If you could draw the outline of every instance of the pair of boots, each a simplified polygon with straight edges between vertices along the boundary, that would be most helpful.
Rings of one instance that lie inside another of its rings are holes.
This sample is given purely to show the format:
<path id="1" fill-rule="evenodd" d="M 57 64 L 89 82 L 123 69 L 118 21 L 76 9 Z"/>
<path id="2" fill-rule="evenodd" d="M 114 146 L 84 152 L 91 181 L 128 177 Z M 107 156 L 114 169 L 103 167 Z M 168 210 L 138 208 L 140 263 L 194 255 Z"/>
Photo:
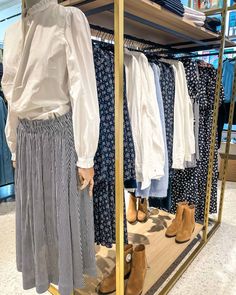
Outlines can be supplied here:
<path id="1" fill-rule="evenodd" d="M 176 237 L 175 240 L 178 243 L 184 243 L 189 241 L 195 228 L 195 207 L 194 205 L 190 205 L 189 206 L 187 202 L 181 202 L 177 204 L 177 209 L 175 219 L 173 220 L 171 225 L 167 228 L 166 232 L 166 236 L 169 237 Z"/>
<path id="2" fill-rule="evenodd" d="M 147 199 L 143 198 L 136 198 L 134 195 L 130 194 L 129 203 L 127 213 L 127 221 L 132 224 L 136 222 L 137 221 L 142 222 L 146 222 L 148 218 L 148 210 Z M 137 208 L 137 199 L 138 201 L 138 211 Z"/>
<path id="3" fill-rule="evenodd" d="M 147 267 L 145 251 L 145 246 L 141 244 L 137 246 L 133 249 L 133 245 L 129 244 L 125 245 L 124 256 L 124 279 L 128 279 L 127 285 L 125 291 L 125 295 L 138 295 L 142 294 Z M 104 280 L 100 283 L 98 293 L 102 295 L 106 294 L 110 294 L 116 291 L 116 268 L 114 268 L 109 276 L 103 279 Z"/>

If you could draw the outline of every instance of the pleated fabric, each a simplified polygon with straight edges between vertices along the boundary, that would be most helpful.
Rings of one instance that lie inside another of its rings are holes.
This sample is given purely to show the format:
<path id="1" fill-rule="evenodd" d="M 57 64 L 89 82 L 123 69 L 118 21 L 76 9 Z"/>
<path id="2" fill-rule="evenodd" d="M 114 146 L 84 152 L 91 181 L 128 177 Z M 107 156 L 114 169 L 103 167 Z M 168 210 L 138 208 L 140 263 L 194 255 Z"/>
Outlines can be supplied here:
<path id="1" fill-rule="evenodd" d="M 76 160 L 77 161 L 74 144 L 72 124 L 72 116 L 71 112 L 58 118 L 47 120 L 20 120 L 17 132 L 17 157 L 16 180 L 16 233 L 17 267 L 23 275 L 23 285 L 24 289 L 36 287 L 36 292 L 41 293 L 46 292 L 51 282 L 59 286 L 60 295 L 71 295 L 74 288 L 84 288 L 84 274 L 96 276 L 94 237 L 93 206 L 92 200 L 88 195 L 88 190 L 78 191 Z"/>

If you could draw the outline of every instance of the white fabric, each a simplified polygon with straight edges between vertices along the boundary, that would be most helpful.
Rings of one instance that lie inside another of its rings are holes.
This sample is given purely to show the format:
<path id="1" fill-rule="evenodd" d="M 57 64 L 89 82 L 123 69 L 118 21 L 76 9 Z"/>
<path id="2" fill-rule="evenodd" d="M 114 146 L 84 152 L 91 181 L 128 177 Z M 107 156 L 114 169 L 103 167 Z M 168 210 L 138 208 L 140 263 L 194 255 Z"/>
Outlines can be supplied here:
<path id="1" fill-rule="evenodd" d="M 204 22 L 206 20 L 206 16 L 202 15 L 204 16 L 199 15 L 198 17 L 198 15 L 190 14 L 185 12 L 184 14 L 184 18 L 191 20 L 194 22 L 196 21 L 200 21 Z"/>
<path id="2" fill-rule="evenodd" d="M 58 4 L 56 0 L 42 0 L 27 11 L 27 16 L 7 30 L 4 43 L 4 73 L 2 81 L 3 90 L 9 104 L 9 114 L 6 127 L 6 136 L 12 155 L 12 159 L 15 160 L 16 142 L 16 130 L 18 123 L 18 118 L 24 118 L 32 120 L 47 119 L 66 114 L 72 106 L 73 117 L 73 126 L 76 152 L 78 156 L 78 167 L 89 168 L 93 166 L 93 159 L 97 148 L 99 133 L 99 111 L 90 30 L 86 17 L 79 9 L 70 7 L 66 8 Z"/>
<path id="3" fill-rule="evenodd" d="M 152 69 L 148 62 L 148 61 L 144 54 L 137 52 L 130 52 L 126 49 L 125 60 L 125 64 L 127 83 L 127 93 L 128 105 L 135 147 L 136 161 L 136 180 L 142 183 L 141 189 L 144 189 L 150 186 L 152 179 L 159 179 L 164 175 L 165 153 L 161 122 L 159 109 L 156 96 L 155 81 Z"/>
<path id="4" fill-rule="evenodd" d="M 184 9 L 185 13 L 186 13 L 198 16 L 205 16 L 205 13 L 191 8 L 186 6 L 184 6 Z"/>
<path id="5" fill-rule="evenodd" d="M 174 70 L 175 80 L 175 93 L 174 116 L 174 124 L 173 147 L 173 159 L 172 168 L 177 169 L 185 169 L 185 162 L 191 161 L 192 157 L 195 153 L 195 146 L 194 123 L 193 107 L 188 91 L 185 70 L 183 65 L 180 61 L 170 60 L 162 60 L 172 65 Z"/>

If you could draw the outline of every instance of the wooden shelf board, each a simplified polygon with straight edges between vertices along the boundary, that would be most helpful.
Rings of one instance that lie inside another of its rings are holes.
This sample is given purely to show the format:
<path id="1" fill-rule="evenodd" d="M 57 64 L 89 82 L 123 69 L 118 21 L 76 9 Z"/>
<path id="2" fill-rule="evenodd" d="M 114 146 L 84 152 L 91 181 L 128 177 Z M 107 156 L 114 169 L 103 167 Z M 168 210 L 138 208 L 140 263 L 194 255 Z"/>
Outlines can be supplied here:
<path id="1" fill-rule="evenodd" d="M 135 225 L 128 225 L 129 238 L 129 242 L 135 244 L 145 244 L 148 266 L 143 295 L 147 292 L 175 261 L 188 246 L 191 242 L 199 234 L 202 229 L 202 225 L 197 224 L 191 240 L 190 242 L 182 244 L 178 244 L 175 242 L 175 238 L 165 238 L 165 232 L 167 227 L 175 216 L 160 210 L 159 214 L 152 213 L 149 219 L 146 223 L 138 223 Z M 96 292 L 96 288 L 103 276 L 108 274 L 115 264 L 115 248 L 109 249 L 99 246 L 101 247 L 97 247 L 97 256 L 98 279 L 86 278 L 86 288 L 82 290 L 76 290 L 75 295 L 84 295 L 88 294 L 93 295 L 97 294 Z"/>
<path id="2" fill-rule="evenodd" d="M 125 11 L 126 15 L 125 20 L 125 33 L 143 39 L 155 42 L 164 45 L 195 40 L 204 42 L 204 40 L 215 39 L 219 37 L 219 35 L 203 28 L 196 26 L 193 22 L 186 20 L 179 16 L 174 14 L 155 3 L 149 0 L 125 0 Z M 85 13 L 92 10 L 95 10 L 104 6 L 110 5 L 114 4 L 114 0 L 98 0 L 94 1 L 74 0 L 68 0 L 61 3 L 66 6 L 71 5 L 76 5 Z M 99 12 L 88 17 L 90 23 L 108 28 L 113 29 L 113 12 Z M 226 40 L 226 47 L 232 47 L 236 43 Z M 207 42 L 207 44 L 220 44 L 220 40 Z M 161 26 L 168 30 L 168 32 L 164 32 L 156 26 Z M 197 44 L 185 45 L 184 48 L 197 46 L 195 45 Z M 177 35 L 173 35 L 170 31 L 175 31 Z M 138 22 L 141 19 L 143 23 Z M 181 48 L 179 46 L 175 48 Z"/>

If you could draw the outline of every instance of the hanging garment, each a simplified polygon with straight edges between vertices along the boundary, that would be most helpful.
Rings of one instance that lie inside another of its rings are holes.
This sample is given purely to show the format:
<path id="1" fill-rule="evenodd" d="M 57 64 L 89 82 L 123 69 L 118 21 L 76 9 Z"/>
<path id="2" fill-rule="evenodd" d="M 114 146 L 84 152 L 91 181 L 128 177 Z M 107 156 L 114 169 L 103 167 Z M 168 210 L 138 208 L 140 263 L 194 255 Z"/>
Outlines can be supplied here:
<path id="1" fill-rule="evenodd" d="M 6 140 L 5 132 L 5 128 L 7 115 L 7 109 L 4 101 L 2 97 L 0 97 L 0 186 L 5 185 L 11 183 L 13 183 L 14 179 L 13 178 L 13 170 L 11 162 L 11 154 L 8 147 Z"/>
<path id="2" fill-rule="evenodd" d="M 173 68 L 171 65 L 161 62 L 152 57 L 151 56 L 150 61 L 155 63 L 159 67 L 160 71 L 160 83 L 162 96 L 163 100 L 165 120 L 166 134 L 167 147 L 168 151 L 169 173 L 169 184 L 167 196 L 168 197 L 161 199 L 149 197 L 149 205 L 152 207 L 156 207 L 168 210 L 171 208 L 171 190 L 170 190 L 172 174 L 172 168 L 171 170 L 172 164 L 173 144 L 174 122 L 174 116 L 175 94 L 175 78 Z"/>
<path id="3" fill-rule="evenodd" d="M 33 120 L 55 118 L 68 112 L 72 105 L 75 143 L 78 159 L 77 166 L 84 168 L 89 168 L 93 166 L 93 158 L 97 148 L 99 125 L 99 116 L 97 94 L 89 24 L 85 16 L 79 9 L 71 7 L 66 8 L 57 4 L 57 0 L 41 0 L 27 11 L 27 17 L 13 25 L 7 30 L 4 42 L 4 72 L 2 83 L 4 93 L 9 105 L 9 112 L 6 129 L 6 133 L 8 144 L 12 153 L 13 160 L 15 160 L 16 138 L 16 131 L 18 123 L 18 118 L 25 118 Z"/>
<path id="4" fill-rule="evenodd" d="M 16 234 L 17 268 L 23 275 L 23 289 L 29 289 L 35 286 L 38 293 L 42 293 L 48 290 L 50 283 L 59 285 L 59 291 L 61 295 L 71 295 L 74 289 L 84 287 L 84 274 L 95 276 L 96 272 L 94 240 L 93 209 L 92 199 L 88 195 L 88 189 L 82 191 L 78 190 L 76 162 L 76 154 L 73 136 L 72 121 L 72 114 L 68 113 L 58 118 L 46 120 L 20 120 L 18 127 L 17 142 L 16 191 Z"/>
<path id="5" fill-rule="evenodd" d="M 186 168 L 191 168 L 196 167 L 196 160 L 199 160 L 199 145 L 198 141 L 199 131 L 199 94 L 197 85 L 198 83 L 198 68 L 197 63 L 193 62 L 189 59 L 185 59 L 182 61 L 185 69 L 187 83 L 188 91 L 193 107 L 194 121 L 194 126 L 195 146 L 195 153 L 196 154 L 192 155 L 192 159 L 190 162 L 186 162 Z M 186 71 L 190 71 L 190 73 L 186 73 Z"/>
<path id="6" fill-rule="evenodd" d="M 133 127 L 134 141 L 136 142 L 135 146 L 137 148 L 136 153 L 136 178 L 137 182 L 141 182 L 141 190 L 145 189 L 149 187 L 152 179 L 160 179 L 164 174 L 165 155 L 164 144 L 159 108 L 156 96 L 156 92 L 154 74 L 152 69 L 148 62 L 148 60 L 144 54 L 139 52 L 130 52 L 126 50 L 126 56 L 125 60 L 127 80 L 128 105 L 131 109 L 131 124 Z M 133 104 L 137 103 L 137 115 L 133 110 Z M 134 70 L 135 65 L 140 71 L 137 77 Z M 134 57 L 136 61 L 131 61 Z M 133 83 L 133 79 L 138 79 Z M 137 85 L 138 89 L 134 89 Z M 137 93 L 139 97 L 135 97 Z M 138 119 L 142 120 L 138 123 Z M 136 128 L 140 126 L 140 130 Z M 140 139 L 140 143 L 136 141 Z"/>
<path id="7" fill-rule="evenodd" d="M 223 69 L 222 80 L 224 89 L 225 97 L 225 103 L 230 103 L 231 101 L 232 94 L 233 88 L 234 76 L 235 60 L 229 61 L 231 60 L 225 60 L 223 64 Z"/>
<path id="8" fill-rule="evenodd" d="M 135 192 L 136 196 L 147 197 L 157 197 L 162 198 L 167 196 L 168 185 L 169 175 L 168 151 L 167 149 L 166 134 L 165 120 L 164 111 L 163 100 L 161 91 L 160 80 L 160 70 L 158 66 L 153 63 L 151 65 L 154 73 L 156 89 L 156 96 L 157 98 L 161 121 L 162 127 L 162 131 L 164 143 L 165 152 L 165 156 L 164 175 L 159 179 L 161 180 L 152 179 L 151 181 L 151 185 L 147 188 L 143 190 L 141 188 L 141 183 L 138 183 L 138 186 Z"/>
<path id="9" fill-rule="evenodd" d="M 177 169 L 184 169 L 186 165 L 186 162 L 191 162 L 195 153 L 195 147 L 194 124 L 193 107 L 189 95 L 187 86 L 186 75 L 184 68 L 183 63 L 175 60 L 164 60 L 174 66 L 176 90 L 175 95 L 175 99 L 174 126 L 174 131 L 173 154 L 173 161 L 172 168 Z"/>
<path id="10" fill-rule="evenodd" d="M 201 222 L 204 218 L 204 212 L 208 169 L 209 154 L 210 150 L 211 133 L 213 118 L 213 113 L 214 95 L 216 83 L 216 78 L 217 74 L 215 69 L 212 67 L 203 67 L 198 64 L 198 74 L 194 62 L 189 62 L 186 66 L 186 75 L 190 77 L 186 79 L 190 82 L 188 83 L 193 83 L 197 82 L 195 86 L 198 92 L 199 106 L 199 136 L 198 140 L 199 144 L 199 159 L 195 168 L 189 168 L 182 171 L 180 170 L 173 170 L 173 174 L 171 180 L 171 189 L 172 205 L 171 212 L 175 213 L 176 203 L 184 200 L 195 204 L 196 210 L 196 219 Z M 217 213 L 217 188 L 218 166 L 218 139 L 216 138 L 214 154 L 212 189 L 210 207 L 210 213 Z M 222 90 L 220 100 L 221 104 L 224 96 Z"/>
<path id="11" fill-rule="evenodd" d="M 94 45 L 94 55 L 95 67 L 98 91 L 99 108 L 101 121 L 100 126 L 100 132 L 98 148 L 95 158 L 95 164 L 94 193 L 93 197 L 94 203 L 95 240 L 96 243 L 108 247 L 112 247 L 112 244 L 115 243 L 115 161 L 115 139 L 114 112 L 115 108 L 114 103 L 114 54 L 105 49 L 101 49 L 98 45 Z M 124 95 L 124 181 L 135 179 L 135 155 L 133 139 L 129 117 L 126 95 Z M 126 217 L 124 221 L 125 227 L 125 241 L 127 244 L 127 232 Z"/>

